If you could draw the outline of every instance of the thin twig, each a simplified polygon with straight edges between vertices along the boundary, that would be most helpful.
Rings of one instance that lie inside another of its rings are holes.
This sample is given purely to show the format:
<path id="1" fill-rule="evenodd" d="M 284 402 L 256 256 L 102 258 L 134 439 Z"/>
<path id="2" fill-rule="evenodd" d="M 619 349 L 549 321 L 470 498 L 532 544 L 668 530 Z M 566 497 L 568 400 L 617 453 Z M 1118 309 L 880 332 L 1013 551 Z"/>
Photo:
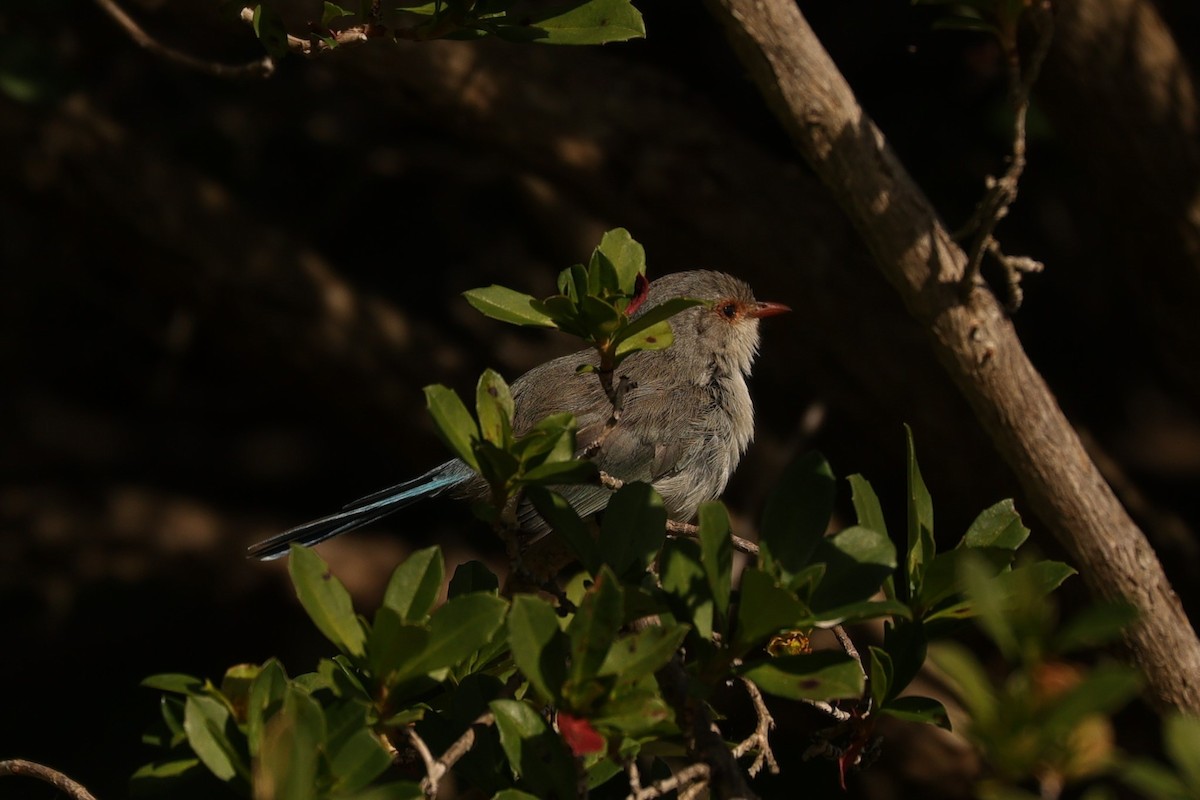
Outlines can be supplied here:
<path id="1" fill-rule="evenodd" d="M 1049 0 L 1041 0 L 1028 8 L 1029 18 L 1038 38 L 1026 69 L 1022 72 L 1019 53 L 1015 41 L 1008 48 L 1006 62 L 1008 69 L 1009 100 L 1014 112 L 1012 153 L 1007 170 L 999 179 L 989 176 L 986 183 L 987 191 L 977 206 L 970 220 L 956 235 L 956 239 L 972 236 L 964 276 L 964 288 L 969 291 L 977 284 L 984 253 L 994 253 L 1005 270 L 1006 280 L 1010 287 L 1019 283 L 1022 272 L 1040 270 L 1041 265 L 1032 259 L 1004 257 L 993 235 L 997 224 L 1007 215 L 1009 207 L 1016 200 L 1020 178 L 1026 165 L 1026 122 L 1029 106 L 1030 92 L 1048 52 L 1052 36 L 1053 23 Z M 1011 310 L 1020 304 L 1020 294 L 1009 293 L 1008 304 Z M 1030 269 L 1030 263 L 1037 264 L 1037 268 Z"/>
<path id="2" fill-rule="evenodd" d="M 74 800 L 97 800 L 94 796 L 84 787 L 62 773 L 49 767 L 30 761 L 18 759 L 0 761 L 0 776 L 11 775 L 34 778 L 50 784 L 60 791 L 66 794 Z"/>
<path id="3" fill-rule="evenodd" d="M 858 665 L 863 678 L 863 687 L 862 704 L 868 707 L 871 696 L 870 676 L 861 656 L 849 634 L 842 625 L 834 625 L 832 630 L 846 654 L 852 657 Z"/>
<path id="4" fill-rule="evenodd" d="M 626 800 L 653 800 L 683 787 L 690 787 L 696 784 L 707 783 L 711 770 L 708 764 L 701 762 L 697 762 L 681 769 L 669 777 L 655 782 L 649 786 L 629 794 Z"/>
<path id="5" fill-rule="evenodd" d="M 698 538 L 698 527 L 693 524 L 667 520 L 667 535 L 675 537 Z M 731 533 L 730 538 L 733 547 L 739 551 L 757 557 L 759 553 L 759 545 L 749 540 Z"/>
<path id="6" fill-rule="evenodd" d="M 755 777 L 765 764 L 772 774 L 778 774 L 780 769 L 769 743 L 769 732 L 775 728 L 775 722 L 758 687 L 751 681 L 744 677 L 740 680 L 746 688 L 756 711 L 757 720 L 754 732 L 734 748 L 733 754 L 736 759 L 756 748 L 757 752 L 755 759 L 748 769 L 750 777 Z"/>
<path id="7" fill-rule="evenodd" d="M 404 730 L 425 764 L 426 778 L 421 781 L 421 789 L 428 798 L 436 797 L 440 781 L 456 762 L 462 758 L 474 745 L 476 737 L 476 726 L 489 726 L 495 723 L 495 716 L 488 710 L 475 719 L 467 729 L 438 759 L 434 760 L 428 747 L 412 725 Z"/>
<path id="8" fill-rule="evenodd" d="M 219 77 L 268 77 L 274 72 L 275 66 L 274 60 L 268 55 L 256 61 L 237 65 L 224 64 L 199 58 L 167 46 L 152 37 L 113 0 L 96 0 L 97 5 L 109 16 L 139 45 L 158 56 L 175 63 Z"/>
<path id="9" fill-rule="evenodd" d="M 598 453 L 609 436 L 619 423 L 623 414 L 625 396 L 629 390 L 636 388 L 637 384 L 631 381 L 625 376 L 621 376 L 614 390 L 611 385 L 611 372 L 600 372 L 601 381 L 613 407 L 609 417 L 599 435 L 583 449 L 580 455 L 581 459 L 591 459 Z"/>
<path id="10" fill-rule="evenodd" d="M 368 24 L 349 27 L 341 30 L 328 32 L 327 36 L 310 39 L 301 38 L 290 34 L 286 34 L 286 43 L 289 50 L 300 55 L 307 56 L 328 52 L 343 44 L 359 43 L 367 41 L 370 36 L 370 29 Z M 254 16 L 254 7 L 248 6 L 241 9 L 240 18 L 246 23 L 253 24 Z M 332 45 L 328 40 L 332 40 Z"/>

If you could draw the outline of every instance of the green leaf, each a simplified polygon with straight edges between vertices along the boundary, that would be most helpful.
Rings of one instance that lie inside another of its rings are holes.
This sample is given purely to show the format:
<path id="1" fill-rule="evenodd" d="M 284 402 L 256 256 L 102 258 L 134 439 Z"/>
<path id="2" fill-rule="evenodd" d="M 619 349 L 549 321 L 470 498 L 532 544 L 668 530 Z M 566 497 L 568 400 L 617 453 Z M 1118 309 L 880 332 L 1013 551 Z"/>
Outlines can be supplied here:
<path id="1" fill-rule="evenodd" d="M 425 627 L 405 623 L 393 609 L 383 605 L 377 612 L 367 642 L 368 663 L 371 673 L 380 684 L 387 686 L 392 686 L 415 675 L 414 663 L 429 643 L 430 633 Z"/>
<path id="2" fill-rule="evenodd" d="M 671 298 L 661 303 L 643 310 L 623 328 L 618 338 L 619 341 L 642 334 L 652 328 L 657 328 L 679 313 L 689 308 L 705 304 L 705 301 L 694 298 Z"/>
<path id="3" fill-rule="evenodd" d="M 598 469 L 592 461 L 586 460 L 563 461 L 547 462 L 535 467 L 524 473 L 521 480 L 522 484 L 565 485 L 595 482 L 598 475 Z"/>
<path id="4" fill-rule="evenodd" d="M 532 16 L 525 12 L 518 25 L 497 26 L 496 33 L 503 38 L 520 41 L 534 41 L 545 44 L 593 45 L 645 37 L 645 28 L 641 15 L 628 0 L 592 0 L 579 4 L 551 4 L 550 8 L 536 11 Z"/>
<path id="5" fill-rule="evenodd" d="M 281 16 L 269 6 L 260 4 L 255 6 L 252 16 L 252 28 L 266 51 L 272 58 L 280 59 L 288 55 L 289 50 L 286 32 Z"/>
<path id="6" fill-rule="evenodd" d="M 502 747 L 514 775 L 530 788 L 537 797 L 575 797 L 575 766 L 562 741 L 533 708 L 521 701 L 501 699 L 492 701 L 489 705 L 494 715 Z"/>
<path id="7" fill-rule="evenodd" d="M 352 12 L 325 0 L 322 13 L 321 24 L 322 29 L 329 30 L 331 24 L 337 19 L 347 16 L 354 16 Z"/>
<path id="8" fill-rule="evenodd" d="M 601 562 L 600 549 L 585 524 L 564 497 L 541 486 L 531 486 L 526 491 L 526 496 L 532 503 L 534 507 L 555 532 L 563 538 L 588 572 L 594 575 L 599 569 Z"/>
<path id="9" fill-rule="evenodd" d="M 669 324 L 665 322 L 661 322 L 629 335 L 621 335 L 615 351 L 618 365 L 627 357 L 635 352 L 663 350 L 671 346 L 674 342 L 673 332 Z"/>
<path id="10" fill-rule="evenodd" d="M 435 612 L 429 620 L 430 636 L 425 649 L 407 671 L 412 674 L 433 672 L 457 664 L 488 643 L 503 625 L 508 608 L 508 601 L 489 593 L 476 593 L 453 598 Z"/>
<path id="11" fill-rule="evenodd" d="M 186 758 L 174 760 L 153 762 L 142 766 L 131 776 L 131 783 L 135 785 L 142 783 L 153 787 L 157 781 L 168 781 L 193 774 L 202 769 L 200 760 L 195 758 Z M 155 792 L 155 788 L 144 788 L 146 795 Z M 144 793 L 135 789 L 131 794 L 135 796 L 140 796 Z M 162 791 L 160 786 L 157 791 Z"/>
<path id="12" fill-rule="evenodd" d="M 951 729 L 949 718 L 945 708 L 939 701 L 931 698 L 919 696 L 907 696 L 897 698 L 881 708 L 882 713 L 904 720 L 908 721 L 935 725 L 947 730 Z"/>
<path id="13" fill-rule="evenodd" d="M 907 605 L 894 600 L 872 601 L 868 600 L 812 612 L 812 621 L 818 627 L 827 628 L 839 624 L 850 624 L 885 617 L 911 619 L 912 613 Z"/>
<path id="14" fill-rule="evenodd" d="M 569 413 L 564 412 L 543 418 L 513 444 L 511 451 L 526 468 L 530 469 L 540 464 L 568 461 L 574 457 L 575 447 L 576 419 Z"/>
<path id="15" fill-rule="evenodd" d="M 491 800 L 541 800 L 537 796 L 515 789 L 505 789 L 492 796 Z"/>
<path id="16" fill-rule="evenodd" d="M 1195 800 L 1198 794 L 1194 787 L 1189 787 L 1174 772 L 1158 763 L 1147 758 L 1128 757 L 1118 762 L 1117 774 L 1120 780 L 1128 786 L 1133 788 L 1140 796 L 1157 800 Z"/>
<path id="17" fill-rule="evenodd" d="M 298 599 L 317 628 L 342 651 L 353 658 L 360 659 L 364 656 L 365 635 L 362 625 L 354 612 L 350 596 L 342 584 L 331 572 L 323 560 L 313 550 L 294 544 L 290 548 L 289 571 Z"/>
<path id="18" fill-rule="evenodd" d="M 813 558 L 826 565 L 825 574 L 811 596 L 810 603 L 814 610 L 830 609 L 866 600 L 879 591 L 881 585 L 897 566 L 895 547 L 885 534 L 867 528 L 852 526 L 819 541 Z"/>
<path id="19" fill-rule="evenodd" d="M 1123 631 L 1138 618 L 1137 608 L 1128 603 L 1117 602 L 1115 603 L 1101 603 L 1088 607 L 1064 625 L 1055 637 L 1054 650 L 1059 653 L 1068 653 L 1081 649 L 1101 646 L 1118 639 Z"/>
<path id="20" fill-rule="evenodd" d="M 748 678 L 764 691 L 777 696 L 795 700 L 811 699 L 816 700 L 855 699 L 861 696 L 864 686 L 862 671 L 856 660 L 844 654 L 831 651 L 821 651 L 813 653 L 791 656 L 783 656 L 749 666 L 740 670 L 742 676 Z"/>
<path id="21" fill-rule="evenodd" d="M 591 586 L 585 594 L 578 610 L 565 631 L 570 641 L 571 662 L 568 672 L 568 681 L 575 686 L 580 686 L 597 675 L 623 623 L 624 598 L 622 589 L 615 575 L 606 567 L 602 567 Z"/>
<path id="22" fill-rule="evenodd" d="M 229 781 L 235 778 L 249 780 L 249 770 L 245 760 L 230 737 L 236 730 L 229 707 L 215 698 L 201 695 L 190 695 L 185 704 L 184 726 L 190 747 L 214 776 L 223 781 Z"/>
<path id="23" fill-rule="evenodd" d="M 888 535 L 886 524 L 880 503 L 876 494 L 869 482 L 862 475 L 854 474 L 846 479 L 850 483 L 852 494 L 852 503 L 855 510 L 858 525 L 874 530 L 884 535 Z"/>
<path id="24" fill-rule="evenodd" d="M 287 675 L 280 662 L 273 658 L 265 662 L 249 688 L 246 710 L 246 733 L 251 757 L 257 757 L 266 720 L 281 707 L 287 684 Z"/>
<path id="25" fill-rule="evenodd" d="M 1042 722 L 1042 728 L 1053 740 L 1064 738 L 1086 717 L 1096 714 L 1109 715 L 1114 713 L 1136 697 L 1142 686 L 1142 678 L 1132 667 L 1114 663 L 1101 663 L 1088 672 L 1084 678 L 1067 692 L 1053 701 L 1052 709 Z M 1197 746 L 1194 740 L 1190 747 Z"/>
<path id="26" fill-rule="evenodd" d="M 392 609 L 403 623 L 423 622 L 436 603 L 441 590 L 445 572 L 443 556 L 440 547 L 432 546 L 412 552 L 393 572 L 385 592 L 383 607 Z"/>
<path id="27" fill-rule="evenodd" d="M 876 709 L 882 708 L 888 698 L 893 682 L 894 669 L 890 655 L 880 647 L 869 646 L 869 665 L 870 686 L 873 704 Z"/>
<path id="28" fill-rule="evenodd" d="M 514 598 L 508 621 L 508 639 L 515 663 L 544 701 L 553 702 L 559 697 L 559 693 L 566 676 L 566 667 L 568 655 L 568 643 L 558 624 L 557 614 L 551 605 L 537 596 L 521 594 Z"/>
<path id="29" fill-rule="evenodd" d="M 907 487 L 908 539 L 906 567 L 908 599 L 919 596 L 928 564 L 937 553 L 933 532 L 933 515 L 932 500 L 921 475 L 915 452 L 915 445 L 911 428 L 905 424 L 907 455 Z"/>
<path id="30" fill-rule="evenodd" d="M 140 686 L 167 692 L 186 695 L 198 693 L 204 687 L 204 682 L 196 677 L 184 674 L 172 673 L 163 673 L 150 676 L 141 681 Z"/>
<path id="31" fill-rule="evenodd" d="M 607 257 L 615 272 L 621 292 L 628 295 L 633 293 L 637 275 L 646 273 L 646 261 L 644 247 L 636 241 L 625 228 L 617 228 L 604 233 L 597 250 Z"/>
<path id="32" fill-rule="evenodd" d="M 617 640 L 609 650 L 597 673 L 601 676 L 616 675 L 620 684 L 631 684 L 656 671 L 667 664 L 678 649 L 687 633 L 687 626 L 681 625 L 666 627 L 660 625 L 648 627 Z"/>
<path id="33" fill-rule="evenodd" d="M 350 800 L 425 800 L 425 793 L 417 782 L 400 781 L 375 786 L 354 795 Z"/>
<path id="34" fill-rule="evenodd" d="M 347 794 L 364 789 L 391 765 L 391 756 L 371 730 L 365 727 L 358 727 L 330 757 L 329 767 L 334 779 L 331 794 Z"/>
<path id="35" fill-rule="evenodd" d="M 604 513 L 598 545 L 602 561 L 610 566 L 617 575 L 638 581 L 665 541 L 666 511 L 661 497 L 648 483 L 632 482 L 626 484 L 613 495 Z"/>
<path id="36" fill-rule="evenodd" d="M 255 785 L 269 785 L 274 789 L 273 797 L 295 800 L 317 800 L 317 778 L 320 755 L 326 732 L 323 712 L 317 702 L 293 685 L 286 693 L 280 713 L 270 719 L 265 730 L 259 756 L 255 764 Z"/>
<path id="37" fill-rule="evenodd" d="M 1166 753 L 1179 771 L 1180 775 L 1196 795 L 1200 795 L 1200 723 L 1200 719 L 1175 713 L 1166 717 L 1164 724 L 1164 742 Z"/>
<path id="38" fill-rule="evenodd" d="M 892 675 L 891 686 L 885 701 L 889 701 L 906 688 L 918 674 L 924 665 L 927 653 L 927 635 L 924 627 L 920 622 L 894 618 L 891 623 L 884 623 L 884 648 L 888 653 L 892 662 Z"/>
<path id="39" fill-rule="evenodd" d="M 940 642 L 929 646 L 929 658 L 945 674 L 977 726 L 983 729 L 988 728 L 997 717 L 998 701 L 995 690 L 978 660 L 964 647 L 956 643 Z"/>
<path id="40" fill-rule="evenodd" d="M 1030 530 L 1024 526 L 1012 500 L 1008 499 L 999 502 L 980 513 L 970 526 L 961 543 L 969 548 L 1000 548 L 1012 551 L 1017 549 L 1029 536 Z"/>
<path id="41" fill-rule="evenodd" d="M 1012 550 L 990 547 L 958 547 L 952 550 L 937 554 L 928 564 L 920 594 L 912 604 L 918 613 L 923 613 L 935 607 L 944 600 L 963 591 L 960 578 L 963 561 L 970 560 L 979 564 L 984 572 L 993 576 L 1010 566 L 1013 556 Z"/>
<path id="42" fill-rule="evenodd" d="M 467 291 L 462 294 L 469 304 L 488 317 L 516 325 L 552 328 L 557 326 L 550 316 L 539 310 L 534 297 L 502 286 L 492 285 Z"/>
<path id="43" fill-rule="evenodd" d="M 702 563 L 717 611 L 723 616 L 728 612 L 731 590 L 733 551 L 731 536 L 731 526 L 727 510 L 718 500 L 701 504 L 698 511 L 698 533 L 702 555 Z"/>
<path id="44" fill-rule="evenodd" d="M 740 598 L 733 649 L 737 653 L 745 653 L 754 645 L 779 631 L 803 627 L 810 618 L 809 610 L 790 592 L 779 587 L 771 576 L 759 569 L 747 568 L 741 575 Z"/>
<path id="45" fill-rule="evenodd" d="M 479 466 L 472 443 L 480 438 L 478 426 L 454 391 L 442 385 L 425 386 L 426 405 L 429 412 L 434 419 L 439 435 L 454 454 L 478 472 Z"/>
<path id="46" fill-rule="evenodd" d="M 836 484 L 830 465 L 820 453 L 812 451 L 798 457 L 785 470 L 767 500 L 760 532 L 760 562 L 763 569 L 782 578 L 786 582 L 809 563 L 822 540 L 832 514 Z"/>
<path id="47" fill-rule="evenodd" d="M 512 439 L 512 422 L 514 414 L 514 403 L 508 385 L 498 373 L 489 368 L 484 370 L 477 384 L 476 399 L 476 410 L 480 430 L 484 439 L 499 448 L 506 448 Z"/>
<path id="48" fill-rule="evenodd" d="M 448 587 L 448 598 L 453 598 L 476 592 L 487 592 L 499 594 L 499 581 L 497 576 L 488 569 L 486 565 L 477 560 L 471 560 L 461 564 L 457 567 Z"/>
<path id="49" fill-rule="evenodd" d="M 696 542 L 680 538 L 667 541 L 661 552 L 659 564 L 661 587 L 667 594 L 670 607 L 677 617 L 690 623 L 702 638 L 711 639 L 713 631 L 714 603 L 711 589 L 708 583 L 700 546 Z"/>

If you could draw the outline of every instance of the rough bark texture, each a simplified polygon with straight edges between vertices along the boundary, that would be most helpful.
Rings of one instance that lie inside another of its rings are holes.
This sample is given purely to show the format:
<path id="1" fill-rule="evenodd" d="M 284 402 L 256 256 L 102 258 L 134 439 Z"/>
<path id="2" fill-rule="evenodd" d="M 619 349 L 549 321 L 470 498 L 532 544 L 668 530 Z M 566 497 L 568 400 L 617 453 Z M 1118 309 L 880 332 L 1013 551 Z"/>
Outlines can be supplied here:
<path id="1" fill-rule="evenodd" d="M 915 317 L 928 327 L 936 353 L 1019 479 L 1036 510 L 1064 546 L 1094 593 L 1102 599 L 1126 598 L 1138 608 L 1141 618 L 1128 634 L 1134 660 L 1144 672 L 1156 701 L 1200 714 L 1200 644 L 1147 539 L 1123 509 L 1087 455 L 1042 377 L 1028 360 L 1011 323 L 991 293 L 978 285 L 965 292 L 962 283 L 965 256 L 866 114 L 792 0 L 710 0 L 710 4 L 769 104 L 867 243 L 879 265 Z"/>

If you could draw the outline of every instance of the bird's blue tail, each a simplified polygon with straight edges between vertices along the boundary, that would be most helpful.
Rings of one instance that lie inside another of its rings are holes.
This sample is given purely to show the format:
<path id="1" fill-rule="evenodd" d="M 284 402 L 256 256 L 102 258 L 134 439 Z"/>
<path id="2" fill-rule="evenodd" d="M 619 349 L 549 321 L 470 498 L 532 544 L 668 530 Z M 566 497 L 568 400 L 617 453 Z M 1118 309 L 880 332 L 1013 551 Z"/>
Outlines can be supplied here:
<path id="1" fill-rule="evenodd" d="M 310 546 L 349 531 L 365 526 L 426 497 L 433 496 L 470 478 L 473 473 L 461 462 L 450 461 L 418 477 L 372 494 L 350 503 L 338 512 L 297 526 L 248 548 L 248 557 L 271 560 L 286 554 L 291 543 Z"/>

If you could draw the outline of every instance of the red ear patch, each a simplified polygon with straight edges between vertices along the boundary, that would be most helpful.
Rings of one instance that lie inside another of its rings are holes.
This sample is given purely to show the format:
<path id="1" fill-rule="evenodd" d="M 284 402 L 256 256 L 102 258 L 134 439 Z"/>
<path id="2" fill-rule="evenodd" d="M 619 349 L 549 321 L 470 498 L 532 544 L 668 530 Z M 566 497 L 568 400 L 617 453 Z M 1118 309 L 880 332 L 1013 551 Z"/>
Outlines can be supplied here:
<path id="1" fill-rule="evenodd" d="M 626 316 L 632 316 L 643 303 L 648 295 L 649 287 L 649 282 L 643 273 L 639 273 L 635 279 L 634 294 L 629 304 L 625 310 Z"/>
<path id="2" fill-rule="evenodd" d="M 559 712 L 557 716 L 558 728 L 563 739 L 576 757 L 605 751 L 607 745 L 606 741 L 591 725 L 587 719 L 576 717 L 565 712 Z"/>

